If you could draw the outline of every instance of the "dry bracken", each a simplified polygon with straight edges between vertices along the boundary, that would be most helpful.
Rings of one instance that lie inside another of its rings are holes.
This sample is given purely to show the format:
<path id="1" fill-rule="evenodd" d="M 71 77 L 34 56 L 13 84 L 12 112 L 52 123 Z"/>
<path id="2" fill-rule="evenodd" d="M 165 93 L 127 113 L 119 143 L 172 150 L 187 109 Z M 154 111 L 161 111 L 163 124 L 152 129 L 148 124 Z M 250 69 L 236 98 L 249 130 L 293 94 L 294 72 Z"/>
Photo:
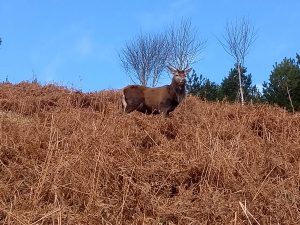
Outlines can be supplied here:
<path id="1" fill-rule="evenodd" d="M 300 224 L 300 114 L 290 114 L 282 109 L 265 105 L 249 105 L 243 106 L 221 102 L 213 103 L 201 101 L 194 97 L 187 97 L 169 118 L 139 113 L 123 114 L 121 107 L 121 94 L 116 91 L 104 91 L 92 93 L 84 93 L 53 85 L 42 86 L 38 84 L 24 83 L 16 84 L 2 83 L 0 90 L 0 224 L 159 224 Z"/>

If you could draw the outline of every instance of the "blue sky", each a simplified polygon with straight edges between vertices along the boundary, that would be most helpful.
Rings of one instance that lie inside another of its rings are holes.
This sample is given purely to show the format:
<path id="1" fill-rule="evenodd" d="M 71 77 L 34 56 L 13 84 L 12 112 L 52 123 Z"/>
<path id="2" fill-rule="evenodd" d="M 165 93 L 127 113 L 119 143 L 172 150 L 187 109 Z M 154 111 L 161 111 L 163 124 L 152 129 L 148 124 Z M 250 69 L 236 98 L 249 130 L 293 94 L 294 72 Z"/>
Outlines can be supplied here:
<path id="1" fill-rule="evenodd" d="M 153 0 L 149 1 L 101 0 L 88 0 L 84 1 L 74 0 L 0 0 L 0 36 L 3 42 L 0 48 L 0 81 L 7 79 L 15 84 L 24 80 L 31 80 L 35 77 L 42 83 L 54 83 L 88 91 L 95 91 L 105 89 L 115 89 L 123 87 L 131 82 L 121 66 L 117 53 L 124 46 L 125 42 L 133 38 L 141 32 L 159 32 L 164 30 L 169 26 L 180 22 L 181 18 L 190 18 L 193 26 L 197 28 L 199 39 L 207 40 L 207 44 L 200 61 L 193 65 L 196 72 L 219 84 L 226 75 L 234 63 L 230 56 L 226 54 L 215 38 L 222 35 L 226 22 L 237 18 L 248 17 L 258 30 L 258 39 L 251 48 L 245 64 L 253 78 L 253 83 L 260 85 L 267 80 L 275 62 L 279 62 L 285 57 L 295 58 L 295 54 L 300 52 L 300 31 L 299 27 L 300 15 L 300 0 L 275 1 L 277 0 L 221 0 L 217 1 L 209 0 Z M 169 82 L 167 77 L 160 84 L 164 84 Z"/>

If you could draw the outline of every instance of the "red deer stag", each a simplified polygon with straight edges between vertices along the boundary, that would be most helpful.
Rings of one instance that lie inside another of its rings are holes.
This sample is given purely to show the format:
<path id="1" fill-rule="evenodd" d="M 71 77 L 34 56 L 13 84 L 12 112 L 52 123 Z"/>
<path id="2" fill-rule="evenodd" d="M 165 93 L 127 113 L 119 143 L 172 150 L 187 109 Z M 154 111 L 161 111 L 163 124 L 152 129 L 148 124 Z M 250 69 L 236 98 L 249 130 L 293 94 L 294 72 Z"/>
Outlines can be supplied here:
<path id="1" fill-rule="evenodd" d="M 167 66 L 173 75 L 172 81 L 170 85 L 166 85 L 161 87 L 151 88 L 139 85 L 129 85 L 123 89 L 122 102 L 124 112 L 129 113 L 135 110 L 147 114 L 157 114 L 161 113 L 166 116 L 175 109 L 185 96 L 185 90 L 186 76 L 191 70 L 191 68 L 186 68 L 183 70 L 173 68 L 175 67 Z"/>

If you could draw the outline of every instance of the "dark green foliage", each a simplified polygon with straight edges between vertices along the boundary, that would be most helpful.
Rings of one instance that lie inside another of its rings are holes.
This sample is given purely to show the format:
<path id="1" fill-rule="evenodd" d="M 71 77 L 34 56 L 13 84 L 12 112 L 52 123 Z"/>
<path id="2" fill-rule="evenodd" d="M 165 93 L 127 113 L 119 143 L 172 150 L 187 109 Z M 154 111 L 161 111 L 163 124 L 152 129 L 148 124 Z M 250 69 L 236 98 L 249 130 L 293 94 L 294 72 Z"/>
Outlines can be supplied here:
<path id="1" fill-rule="evenodd" d="M 234 67 L 236 68 L 231 69 L 228 76 L 224 78 L 220 86 L 220 97 L 223 98 L 227 99 L 229 101 L 234 102 L 240 100 L 239 86 L 239 82 L 237 66 Z M 259 102 L 261 98 L 261 95 L 257 87 L 252 85 L 252 78 L 251 74 L 246 75 L 247 70 L 244 66 L 242 69 L 242 73 L 241 77 L 242 81 L 242 86 L 244 94 L 244 98 L 246 102 Z"/>
<path id="2" fill-rule="evenodd" d="M 202 83 L 204 79 L 201 73 L 200 77 L 198 77 L 194 69 L 192 70 L 192 75 L 188 74 L 187 79 L 186 88 L 188 93 L 193 95 L 197 95 L 197 93 L 199 93 L 201 87 L 201 83 Z"/>
<path id="3" fill-rule="evenodd" d="M 219 85 L 218 85 L 215 83 L 206 78 L 205 79 L 201 73 L 199 77 L 198 77 L 194 69 L 192 73 L 192 74 L 187 76 L 187 86 L 186 84 L 187 91 L 189 94 L 197 96 L 203 99 L 205 99 L 209 101 L 213 101 L 219 99 Z"/>
<path id="4" fill-rule="evenodd" d="M 263 101 L 263 96 L 261 92 L 259 90 L 255 84 L 254 86 L 252 86 L 250 90 L 250 94 L 251 98 L 250 101 L 254 103 L 262 103 Z"/>
<path id="5" fill-rule="evenodd" d="M 284 58 L 281 63 L 277 63 L 273 66 L 273 70 L 270 75 L 268 84 L 266 81 L 263 85 L 263 91 L 264 97 L 266 101 L 273 104 L 277 104 L 288 109 L 292 111 L 293 109 L 299 111 L 300 109 L 300 56 L 296 53 L 296 59 L 288 58 Z"/>
<path id="6" fill-rule="evenodd" d="M 215 101 L 219 99 L 219 89 L 220 89 L 219 85 L 214 82 L 209 81 L 211 80 L 205 79 L 204 83 L 203 84 L 201 92 L 200 91 L 200 96 L 201 96 L 207 100 L 210 101 Z"/>

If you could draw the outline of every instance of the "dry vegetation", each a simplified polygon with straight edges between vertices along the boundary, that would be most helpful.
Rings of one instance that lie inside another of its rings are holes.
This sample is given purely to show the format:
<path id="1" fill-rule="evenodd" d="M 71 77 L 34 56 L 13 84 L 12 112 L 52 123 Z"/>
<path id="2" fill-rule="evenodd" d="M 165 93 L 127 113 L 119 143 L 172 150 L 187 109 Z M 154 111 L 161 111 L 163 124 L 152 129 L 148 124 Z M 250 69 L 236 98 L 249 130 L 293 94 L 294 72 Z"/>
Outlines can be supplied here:
<path id="1" fill-rule="evenodd" d="M 160 116 L 147 116 L 136 112 L 127 115 L 121 114 L 119 93 L 113 91 L 85 94 L 53 85 L 41 86 L 37 84 L 22 83 L 17 85 L 0 84 L 0 224 L 166 224 L 300 224 L 300 114 L 290 114 L 281 109 L 269 106 L 241 106 L 236 104 L 204 102 L 189 96 L 173 113 L 171 117 L 165 119 Z"/>

